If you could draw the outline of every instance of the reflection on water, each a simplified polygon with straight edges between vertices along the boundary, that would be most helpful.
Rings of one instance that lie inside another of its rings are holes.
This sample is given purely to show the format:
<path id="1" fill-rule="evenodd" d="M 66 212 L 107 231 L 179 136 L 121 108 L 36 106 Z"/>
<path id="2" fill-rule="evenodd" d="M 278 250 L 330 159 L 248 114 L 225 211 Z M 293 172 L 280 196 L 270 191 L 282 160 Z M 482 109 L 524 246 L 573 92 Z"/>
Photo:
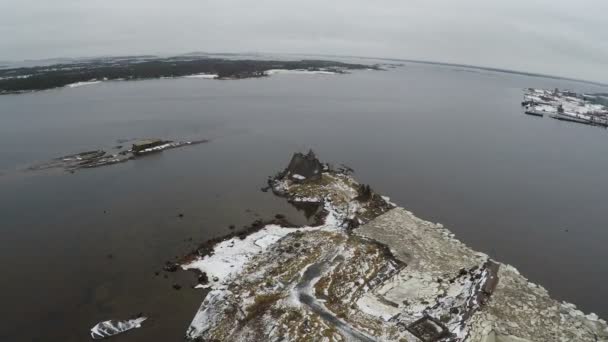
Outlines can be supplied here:
<path id="1" fill-rule="evenodd" d="M 198 242 L 230 232 L 229 225 L 243 226 L 256 219 L 285 213 L 291 220 L 303 222 L 305 215 L 271 194 L 259 191 L 268 176 L 285 167 L 292 152 L 314 148 L 323 160 L 352 166 L 361 180 L 423 218 L 441 222 L 472 247 L 518 267 L 529 278 L 546 286 L 554 296 L 575 302 L 583 309 L 608 317 L 605 288 L 608 232 L 604 229 L 608 184 L 602 179 L 608 163 L 606 130 L 522 115 L 520 105 L 523 87 L 570 88 L 580 91 L 607 91 L 586 84 L 487 72 L 466 73 L 446 67 L 412 64 L 385 72 L 364 71 L 342 76 L 310 75 L 280 75 L 264 79 L 229 81 L 186 79 L 102 83 L 87 87 L 47 91 L 35 94 L 0 97 L 0 207 L 1 223 L 0 256 L 5 263 L 0 291 L 3 295 L 1 340 L 22 341 L 41 340 L 82 341 L 96 322 L 112 318 L 126 318 L 143 311 L 150 318 L 143 327 L 113 339 L 117 341 L 179 341 L 205 293 L 188 288 L 197 280 L 191 273 L 163 273 L 162 264 L 191 250 Z M 21 171 L 27 166 L 63 155 L 112 146 L 120 139 L 148 138 L 211 139 L 210 143 L 159 153 L 127 163 L 69 174 L 60 172 L 30 173 Z M 179 284 L 183 288 L 176 292 L 171 285 Z"/>

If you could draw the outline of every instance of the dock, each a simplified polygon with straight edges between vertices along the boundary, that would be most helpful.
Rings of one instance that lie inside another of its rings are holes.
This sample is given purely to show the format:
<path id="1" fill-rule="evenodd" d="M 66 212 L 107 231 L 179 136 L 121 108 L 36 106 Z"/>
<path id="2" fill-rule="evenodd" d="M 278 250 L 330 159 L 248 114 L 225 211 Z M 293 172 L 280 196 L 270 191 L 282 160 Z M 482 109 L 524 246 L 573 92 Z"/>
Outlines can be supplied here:
<path id="1" fill-rule="evenodd" d="M 543 117 L 545 113 L 544 111 L 541 111 L 533 109 L 526 109 L 524 113 L 529 115 Z"/>
<path id="2" fill-rule="evenodd" d="M 555 114 L 550 116 L 552 118 L 563 121 L 574 122 L 584 124 L 592 124 L 590 120 L 587 120 L 580 118 L 568 115 L 560 114 Z"/>

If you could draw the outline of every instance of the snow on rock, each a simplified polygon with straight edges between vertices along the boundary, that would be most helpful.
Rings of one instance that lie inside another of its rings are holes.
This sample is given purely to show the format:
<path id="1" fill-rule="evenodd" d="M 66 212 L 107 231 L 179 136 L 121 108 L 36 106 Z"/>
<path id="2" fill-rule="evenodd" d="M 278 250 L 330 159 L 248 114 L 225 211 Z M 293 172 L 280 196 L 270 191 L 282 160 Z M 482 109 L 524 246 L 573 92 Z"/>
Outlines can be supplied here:
<path id="1" fill-rule="evenodd" d="M 159 145 L 147 148 L 142 150 L 136 151 L 139 154 L 146 154 L 146 153 L 162 151 L 168 149 L 177 148 L 185 146 L 198 144 L 201 143 L 206 142 L 206 140 L 199 140 L 197 141 L 181 141 L 177 142 L 173 141 L 167 141 L 166 143 Z"/>
<path id="2" fill-rule="evenodd" d="M 304 180 L 307 178 L 303 176 L 298 174 L 295 174 L 291 176 L 294 177 L 292 178 L 299 180 Z"/>
<path id="3" fill-rule="evenodd" d="M 504 340 L 556 342 L 577 341 L 600 341 L 608 338 L 605 322 L 596 321 L 584 315 L 572 305 L 559 303 L 550 297 L 546 289 L 530 282 L 518 273 L 514 267 L 489 261 L 487 255 L 476 252 L 454 238 L 441 226 L 418 218 L 402 208 L 397 208 L 358 228 L 354 233 L 387 244 L 398 259 L 407 262 L 407 266 L 396 276 L 384 282 L 382 286 L 365 295 L 366 299 L 362 304 L 373 303 L 376 298 L 382 303 L 395 303 L 401 311 L 400 316 L 389 320 L 401 327 L 410 327 L 426 316 L 440 321 L 446 331 L 454 335 L 454 341 L 483 341 L 492 332 L 501 336 L 515 336 L 522 339 L 508 339 Z M 366 314 L 374 315 L 374 311 L 363 305 Z"/>
<path id="4" fill-rule="evenodd" d="M 101 322 L 95 325 L 91 330 L 91 338 L 96 339 L 102 339 L 116 335 L 127 331 L 136 328 L 140 328 L 142 323 L 148 318 L 146 317 L 138 317 L 138 318 L 127 320 L 110 320 Z"/>
<path id="5" fill-rule="evenodd" d="M 144 153 L 156 151 L 160 151 L 174 146 L 174 143 L 168 143 L 164 144 L 152 147 L 138 151 L 138 153 Z"/>
<path id="6" fill-rule="evenodd" d="M 222 316 L 222 314 L 230 304 L 228 299 L 231 293 L 226 290 L 214 290 L 209 292 L 200 307 L 192 321 L 185 336 L 187 336 L 191 338 L 202 335 L 206 331 L 212 328 Z"/>

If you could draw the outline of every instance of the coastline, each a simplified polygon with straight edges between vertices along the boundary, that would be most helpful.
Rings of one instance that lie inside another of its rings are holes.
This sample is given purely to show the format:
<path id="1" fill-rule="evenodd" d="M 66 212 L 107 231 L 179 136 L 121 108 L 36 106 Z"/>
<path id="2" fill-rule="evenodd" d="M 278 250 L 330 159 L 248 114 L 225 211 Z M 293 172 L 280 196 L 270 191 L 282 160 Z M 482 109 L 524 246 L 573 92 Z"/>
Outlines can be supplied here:
<path id="1" fill-rule="evenodd" d="M 271 60 L 237 59 L 198 57 L 178 57 L 153 58 L 142 61 L 136 58 L 131 59 L 111 58 L 100 60 L 83 61 L 71 63 L 8 69 L 0 69 L 0 95 L 19 94 L 58 88 L 77 88 L 83 86 L 93 85 L 109 81 L 127 81 L 176 78 L 226 80 L 233 80 L 268 77 L 277 74 L 288 73 L 318 75 L 331 75 L 344 74 L 354 70 L 382 70 L 379 65 L 370 65 L 356 64 L 325 60 L 293 60 L 289 61 Z"/>

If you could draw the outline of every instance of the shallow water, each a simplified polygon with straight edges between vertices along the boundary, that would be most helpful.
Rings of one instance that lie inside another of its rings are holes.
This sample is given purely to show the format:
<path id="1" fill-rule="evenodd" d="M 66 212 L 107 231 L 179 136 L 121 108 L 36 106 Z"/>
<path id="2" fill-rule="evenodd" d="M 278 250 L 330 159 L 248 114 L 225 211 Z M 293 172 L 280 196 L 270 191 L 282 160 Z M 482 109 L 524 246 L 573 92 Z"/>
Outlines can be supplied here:
<path id="1" fill-rule="evenodd" d="M 0 96 L 0 257 L 4 262 L 3 272 L 0 341 L 81 341 L 88 338 L 88 329 L 101 320 L 120 319 L 142 312 L 151 318 L 141 328 L 112 339 L 118 341 L 180 341 L 204 294 L 189 288 L 195 277 L 185 273 L 155 275 L 165 262 L 183 254 L 205 239 L 228 233 L 231 223 L 240 227 L 259 217 L 268 218 L 279 212 L 303 223 L 302 215 L 281 200 L 259 190 L 266 178 L 287 165 L 291 153 L 314 148 L 322 159 L 354 167 L 358 178 L 424 219 L 443 223 L 467 244 L 517 268 L 532 281 L 543 284 L 553 296 L 576 303 L 584 310 L 608 318 L 606 297 L 608 239 L 604 216 L 608 209 L 608 185 L 603 176 L 608 167 L 607 130 L 523 115 L 520 106 L 523 87 L 569 88 L 580 91 L 607 91 L 587 84 L 450 67 L 410 64 L 385 72 L 362 71 L 347 75 L 277 75 L 269 78 L 232 81 L 185 79 L 115 82 L 22 95 Z M 22 171 L 26 166 L 65 154 L 118 145 L 117 140 L 146 137 L 183 140 L 207 138 L 212 142 L 165 152 L 122 164 L 68 174 L 60 172 L 31 173 Z M 171 288 L 174 282 L 184 286 L 179 292 Z"/>

